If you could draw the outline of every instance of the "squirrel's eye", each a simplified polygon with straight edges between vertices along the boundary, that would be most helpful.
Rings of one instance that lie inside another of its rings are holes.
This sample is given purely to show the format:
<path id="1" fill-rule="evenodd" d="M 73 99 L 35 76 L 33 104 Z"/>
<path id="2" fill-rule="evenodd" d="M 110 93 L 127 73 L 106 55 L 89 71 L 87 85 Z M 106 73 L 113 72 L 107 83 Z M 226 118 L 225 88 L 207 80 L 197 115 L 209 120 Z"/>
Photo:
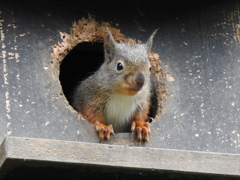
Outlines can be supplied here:
<path id="1" fill-rule="evenodd" d="M 123 64 L 119 62 L 117 65 L 117 69 L 118 71 L 122 71 L 123 69 Z"/>
<path id="2" fill-rule="evenodd" d="M 149 71 L 153 70 L 152 69 L 151 65 L 149 68 Z"/>

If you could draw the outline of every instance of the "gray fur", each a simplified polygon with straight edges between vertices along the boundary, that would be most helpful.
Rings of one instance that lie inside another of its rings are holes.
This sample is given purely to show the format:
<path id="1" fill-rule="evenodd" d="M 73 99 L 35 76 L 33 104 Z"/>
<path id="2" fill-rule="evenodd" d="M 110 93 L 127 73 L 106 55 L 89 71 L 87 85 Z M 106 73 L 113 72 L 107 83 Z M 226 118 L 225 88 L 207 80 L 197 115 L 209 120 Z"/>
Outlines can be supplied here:
<path id="1" fill-rule="evenodd" d="M 146 44 L 139 44 L 117 43 L 113 38 L 110 32 L 108 30 L 108 34 L 105 40 L 104 45 L 105 60 L 101 67 L 92 75 L 80 83 L 75 90 L 73 97 L 73 101 L 72 105 L 77 111 L 81 112 L 83 106 L 87 106 L 88 108 L 92 108 L 92 112 L 97 112 L 101 114 L 105 117 L 111 117 L 103 114 L 107 112 L 105 108 L 107 107 L 108 102 L 115 103 L 110 99 L 114 97 L 116 99 L 114 93 L 117 88 L 119 83 L 124 82 L 124 76 L 126 73 L 135 74 L 139 72 L 144 72 L 145 77 L 146 81 L 144 87 L 139 93 L 135 95 L 133 102 L 134 102 L 133 113 L 139 110 L 144 108 L 150 100 L 150 73 L 148 70 L 150 65 L 148 55 L 150 49 L 152 45 L 152 40 L 154 35 L 156 31 L 152 34 Z M 112 120 L 106 119 L 107 126 L 109 124 L 113 124 L 113 128 L 119 131 L 123 130 L 127 126 L 126 123 L 122 123 L 116 122 L 120 120 Z M 123 73 L 116 72 L 116 65 L 119 60 L 124 63 L 124 69 Z M 129 119 L 125 120 L 121 116 L 120 121 L 122 121 L 130 123 Z M 122 104 L 118 102 L 117 104 Z M 125 127 L 118 127 L 123 126 Z"/>

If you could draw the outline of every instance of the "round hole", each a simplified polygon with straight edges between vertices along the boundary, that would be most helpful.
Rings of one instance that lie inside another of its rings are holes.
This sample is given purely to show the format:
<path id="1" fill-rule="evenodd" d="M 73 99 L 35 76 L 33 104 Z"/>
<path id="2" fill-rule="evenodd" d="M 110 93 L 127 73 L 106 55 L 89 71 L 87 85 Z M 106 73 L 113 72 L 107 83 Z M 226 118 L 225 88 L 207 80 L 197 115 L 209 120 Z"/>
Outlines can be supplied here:
<path id="1" fill-rule="evenodd" d="M 71 30 L 71 34 L 63 33 L 61 31 L 60 36 L 63 41 L 57 44 L 53 45 L 53 49 L 52 54 L 53 60 L 51 64 L 52 68 L 53 77 L 59 77 L 63 92 L 70 105 L 72 104 L 72 99 L 73 93 L 76 87 L 80 82 L 88 77 L 96 71 L 101 66 L 104 61 L 104 56 L 103 41 L 106 36 L 107 32 L 106 27 L 111 31 L 114 38 L 117 42 L 136 43 L 136 41 L 132 39 L 128 39 L 121 33 L 119 29 L 112 27 L 109 23 L 105 22 L 100 23 L 96 22 L 93 18 L 90 17 L 87 19 L 84 18 L 76 22 L 75 21 Z M 165 76 L 162 70 L 161 61 L 158 54 L 150 51 L 149 56 L 151 66 L 152 82 L 153 88 L 151 101 L 152 105 L 150 110 L 149 115 L 157 120 L 164 110 L 165 108 L 165 103 L 167 95 L 165 91 Z"/>

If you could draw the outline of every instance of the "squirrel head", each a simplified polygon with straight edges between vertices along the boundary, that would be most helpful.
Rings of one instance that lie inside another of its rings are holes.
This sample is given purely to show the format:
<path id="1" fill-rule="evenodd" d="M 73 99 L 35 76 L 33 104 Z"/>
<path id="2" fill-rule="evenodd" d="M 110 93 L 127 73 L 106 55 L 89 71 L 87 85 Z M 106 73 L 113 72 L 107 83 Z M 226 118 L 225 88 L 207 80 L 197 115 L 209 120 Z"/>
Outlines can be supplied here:
<path id="1" fill-rule="evenodd" d="M 111 77 L 109 79 L 113 80 L 110 82 L 112 85 L 114 93 L 132 96 L 136 95 L 140 91 L 145 88 L 149 88 L 150 87 L 149 83 L 151 67 L 148 54 L 151 49 L 152 45 L 153 38 L 157 30 L 155 30 L 145 44 L 140 44 L 118 43 L 116 42 L 108 29 L 107 31 L 108 33 L 105 39 L 104 44 L 104 48 L 105 60 L 104 64 L 106 69 L 105 69 Z"/>

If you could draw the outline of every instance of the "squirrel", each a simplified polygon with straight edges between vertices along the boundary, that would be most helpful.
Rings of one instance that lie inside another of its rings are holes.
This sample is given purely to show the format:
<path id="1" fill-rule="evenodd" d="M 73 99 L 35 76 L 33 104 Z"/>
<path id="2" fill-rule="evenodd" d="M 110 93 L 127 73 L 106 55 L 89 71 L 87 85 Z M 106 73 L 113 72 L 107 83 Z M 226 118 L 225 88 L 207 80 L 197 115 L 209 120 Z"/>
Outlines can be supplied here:
<path id="1" fill-rule="evenodd" d="M 135 43 L 137 44 L 123 43 L 119 43 L 115 41 L 110 31 L 107 28 L 107 35 L 104 41 L 104 61 L 98 70 L 84 80 L 80 82 L 74 90 L 72 106 L 76 110 L 86 119 L 94 125 L 98 134 L 100 141 L 105 140 L 109 140 L 111 136 L 116 134 L 113 132 L 123 132 L 131 129 L 132 132 L 135 132 L 138 141 L 149 141 L 150 133 L 150 125 L 149 119 L 153 119 L 149 116 L 149 112 L 151 104 L 151 67 L 149 57 L 149 53 L 152 47 L 153 38 L 157 30 L 154 31 L 145 44 Z"/>

